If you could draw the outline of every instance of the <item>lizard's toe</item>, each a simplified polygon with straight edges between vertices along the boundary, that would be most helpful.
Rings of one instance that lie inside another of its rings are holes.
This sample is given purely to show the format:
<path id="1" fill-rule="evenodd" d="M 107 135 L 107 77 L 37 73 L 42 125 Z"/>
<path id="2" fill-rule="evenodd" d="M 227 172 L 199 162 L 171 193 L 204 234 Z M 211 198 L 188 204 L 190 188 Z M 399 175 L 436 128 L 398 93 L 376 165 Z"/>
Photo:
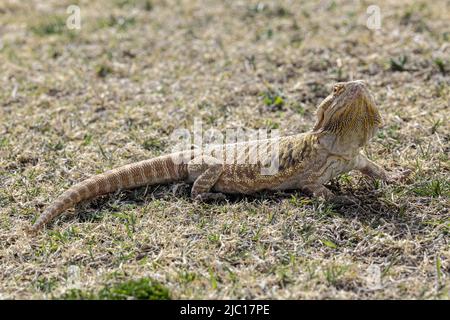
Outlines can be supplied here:
<path id="1" fill-rule="evenodd" d="M 194 200 L 202 202 L 213 201 L 221 201 L 226 199 L 226 198 L 225 194 L 221 193 L 201 193 L 194 197 Z"/>
<path id="2" fill-rule="evenodd" d="M 337 195 L 338 196 L 334 196 L 328 201 L 334 205 L 340 206 L 345 205 L 359 205 L 361 204 L 360 200 L 353 196 L 349 196 Z"/>
<path id="3" fill-rule="evenodd" d="M 405 181 L 410 176 L 413 171 L 410 169 L 406 169 L 402 171 L 401 171 L 391 174 L 387 180 L 388 183 L 401 182 Z"/>
<path id="4" fill-rule="evenodd" d="M 24 227 L 23 230 L 28 236 L 36 236 L 38 232 L 38 230 L 31 225 L 28 225 Z"/>

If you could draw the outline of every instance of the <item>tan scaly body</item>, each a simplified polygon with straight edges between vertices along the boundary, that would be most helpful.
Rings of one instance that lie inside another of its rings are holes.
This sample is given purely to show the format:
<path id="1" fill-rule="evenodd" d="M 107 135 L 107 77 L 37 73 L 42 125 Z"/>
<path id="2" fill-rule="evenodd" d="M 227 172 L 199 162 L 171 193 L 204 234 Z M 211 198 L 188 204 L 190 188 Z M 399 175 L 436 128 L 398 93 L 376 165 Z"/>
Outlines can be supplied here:
<path id="1" fill-rule="evenodd" d="M 190 150 L 143 161 L 112 170 L 90 178 L 75 185 L 60 195 L 54 203 L 46 209 L 29 230 L 33 234 L 47 223 L 69 208 L 82 201 L 122 189 L 180 181 L 185 181 L 193 183 L 191 195 L 194 199 L 203 200 L 223 198 L 223 193 L 239 193 L 248 194 L 264 190 L 302 189 L 312 195 L 331 200 L 339 199 L 323 185 L 334 177 L 354 169 L 358 170 L 372 177 L 390 181 L 405 176 L 408 172 L 390 177 L 387 172 L 361 154 L 360 150 L 376 132 L 381 123 L 381 118 L 373 100 L 363 81 L 353 81 L 334 85 L 333 92 L 318 106 L 317 121 L 311 132 L 273 139 L 217 146 L 205 154 Z M 278 171 L 273 174 L 266 174 L 262 170 L 274 156 L 268 152 L 278 146 L 277 167 Z M 248 155 L 262 147 L 266 152 L 259 152 L 263 155 L 256 162 Z M 230 154 L 235 156 L 230 162 Z M 179 161 L 182 156 L 186 161 Z"/>

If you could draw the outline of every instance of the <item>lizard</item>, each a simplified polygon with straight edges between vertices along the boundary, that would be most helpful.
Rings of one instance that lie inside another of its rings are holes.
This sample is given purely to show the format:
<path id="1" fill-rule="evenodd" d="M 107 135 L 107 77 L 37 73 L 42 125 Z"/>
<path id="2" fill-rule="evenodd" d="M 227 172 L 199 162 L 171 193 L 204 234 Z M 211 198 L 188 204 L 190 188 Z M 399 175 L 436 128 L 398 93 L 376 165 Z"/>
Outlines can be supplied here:
<path id="1" fill-rule="evenodd" d="M 98 196 L 124 189 L 129 189 L 147 185 L 164 184 L 181 181 L 192 183 L 191 198 L 195 200 L 206 201 L 213 199 L 223 199 L 227 193 L 250 194 L 264 190 L 276 190 L 299 189 L 312 196 L 331 201 L 342 199 L 324 185 L 333 178 L 353 170 L 357 170 L 370 177 L 390 182 L 401 179 L 409 174 L 410 170 L 392 174 L 370 160 L 362 153 L 362 149 L 376 133 L 382 125 L 382 118 L 366 83 L 361 80 L 336 83 L 330 93 L 317 107 L 316 122 L 310 131 L 293 135 L 268 139 L 264 141 L 249 141 L 213 146 L 209 152 L 199 152 L 193 149 L 172 153 L 130 164 L 93 176 L 72 186 L 58 197 L 27 230 L 30 234 L 35 234 L 53 219 L 78 203 Z M 271 175 L 261 171 L 268 161 L 272 161 L 276 157 L 277 171 Z M 261 159 L 250 161 L 250 156 L 256 149 L 263 150 Z M 275 156 L 267 151 L 278 148 Z"/>

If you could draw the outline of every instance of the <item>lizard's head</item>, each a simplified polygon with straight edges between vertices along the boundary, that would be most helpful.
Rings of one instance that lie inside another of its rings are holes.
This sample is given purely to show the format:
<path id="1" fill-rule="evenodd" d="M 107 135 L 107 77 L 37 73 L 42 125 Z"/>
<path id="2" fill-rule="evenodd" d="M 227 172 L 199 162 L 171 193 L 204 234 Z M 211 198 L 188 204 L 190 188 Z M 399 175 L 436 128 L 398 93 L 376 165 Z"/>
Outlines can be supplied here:
<path id="1" fill-rule="evenodd" d="M 317 110 L 317 121 L 312 131 L 316 132 L 331 133 L 340 137 L 348 136 L 350 137 L 361 138 L 358 144 L 363 145 L 375 134 L 377 130 L 382 124 L 382 120 L 373 98 L 368 89 L 364 81 L 360 80 L 346 82 L 341 82 L 334 85 L 332 92 L 329 96 L 322 101 Z"/>

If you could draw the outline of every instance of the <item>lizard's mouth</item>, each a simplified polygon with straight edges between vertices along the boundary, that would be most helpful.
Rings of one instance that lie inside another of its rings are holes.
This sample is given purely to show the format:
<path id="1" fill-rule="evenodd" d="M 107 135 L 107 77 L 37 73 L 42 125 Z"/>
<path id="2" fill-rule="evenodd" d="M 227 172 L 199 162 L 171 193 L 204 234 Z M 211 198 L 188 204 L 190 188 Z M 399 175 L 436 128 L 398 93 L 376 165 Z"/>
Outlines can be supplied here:
<path id="1" fill-rule="evenodd" d="M 367 141 L 375 134 L 377 128 L 382 125 L 381 117 L 372 97 L 364 82 L 360 81 L 346 83 L 346 89 L 337 96 L 331 96 L 325 100 L 318 109 L 316 126 L 315 124 L 313 131 L 325 131 L 339 135 L 364 135 Z M 329 98 L 329 103 L 326 102 Z"/>
<path id="2" fill-rule="evenodd" d="M 341 137 L 347 137 L 344 139 L 359 140 L 358 144 L 362 145 L 368 142 L 377 132 L 378 128 L 382 126 L 382 120 L 373 98 L 364 81 L 360 80 L 336 84 L 331 94 L 321 102 L 317 111 L 317 119 L 312 132 L 321 133 L 329 133 Z"/>

